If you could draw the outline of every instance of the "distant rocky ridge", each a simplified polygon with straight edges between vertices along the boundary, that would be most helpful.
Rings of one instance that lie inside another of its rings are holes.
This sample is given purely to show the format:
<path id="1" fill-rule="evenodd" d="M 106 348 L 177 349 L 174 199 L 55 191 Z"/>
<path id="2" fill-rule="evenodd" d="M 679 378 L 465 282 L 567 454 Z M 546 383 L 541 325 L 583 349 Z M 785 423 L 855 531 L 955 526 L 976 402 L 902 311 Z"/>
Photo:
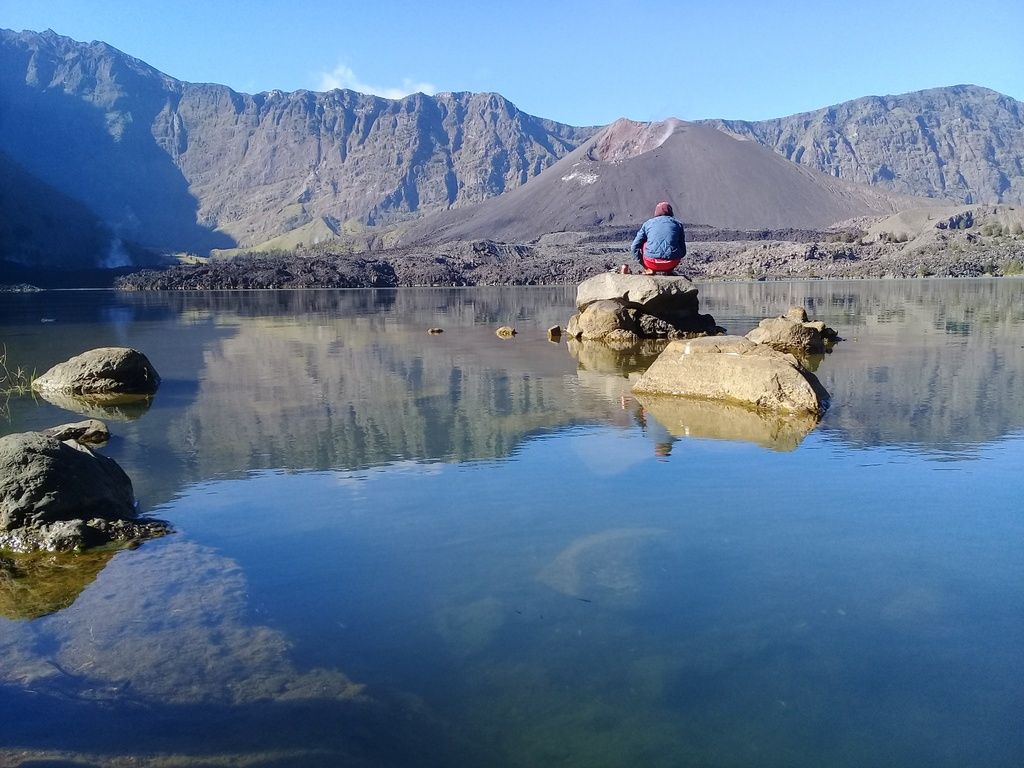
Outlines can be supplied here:
<path id="1" fill-rule="evenodd" d="M 641 123 L 620 119 L 588 140 L 531 183 L 471 207 L 436 212 L 409 224 L 398 238 L 405 244 L 483 238 L 526 243 L 551 232 L 586 231 L 610 225 L 631 224 L 634 228 L 651 216 L 657 200 L 671 200 L 678 216 L 686 222 L 744 230 L 792 228 L 825 228 L 837 222 L 863 215 L 887 215 L 904 208 L 930 205 L 934 201 L 897 195 L 885 190 L 849 183 L 791 163 L 754 142 L 741 141 L 711 127 L 672 119 L 657 123 Z"/>
<path id="2" fill-rule="evenodd" d="M 639 225 L 654 198 L 672 196 L 685 221 L 739 229 L 821 228 L 849 215 L 888 214 L 907 205 L 906 195 L 950 196 L 955 200 L 1021 200 L 1024 195 L 1024 105 L 1008 97 L 970 85 L 888 97 L 871 97 L 776 121 L 637 124 L 626 119 L 604 129 L 574 127 L 527 115 L 497 94 L 452 93 L 390 100 L 348 91 L 241 94 L 221 85 L 183 83 L 101 42 L 81 43 L 54 33 L 0 31 L 0 164 L 11 170 L 0 187 L 0 273 L 0 282 L 12 282 L 16 265 L 67 269 L 142 263 L 144 251 L 205 253 L 236 246 L 298 251 L 332 240 L 353 251 L 460 240 L 532 241 L 546 233 Z"/>
<path id="3" fill-rule="evenodd" d="M 965 203 L 1024 202 L 1024 103 L 997 92 L 968 84 L 890 96 L 868 96 L 810 112 L 765 121 L 719 120 L 699 121 L 737 137 L 758 142 L 794 162 L 849 181 L 868 184 L 904 194 L 943 198 Z"/>
<path id="4" fill-rule="evenodd" d="M 1024 208 L 1004 205 L 921 209 L 868 220 L 828 231 L 790 230 L 750 232 L 696 228 L 680 272 L 691 279 L 893 278 L 1007 276 L 1024 274 Z M 244 255 L 197 265 L 180 265 L 164 270 L 146 270 L 119 277 L 114 286 L 123 290 L 200 290 L 246 288 L 275 288 L 536 285 L 574 284 L 630 261 L 628 230 L 610 227 L 585 233 L 562 233 L 545 236 L 530 244 L 510 244 L 484 240 L 439 242 L 359 254 L 335 250 L 329 242 L 311 251 Z M 968 217 L 974 222 L 969 229 L 949 228 L 948 222 Z"/>
<path id="5" fill-rule="evenodd" d="M 396 101 L 348 91 L 240 94 L 224 86 L 181 82 L 101 42 L 80 43 L 54 33 L 0 31 L 0 149 L 43 182 L 88 205 L 119 237 L 158 249 L 199 251 L 258 243 L 321 218 L 337 231 L 384 223 L 433 209 L 463 206 L 524 184 L 593 133 L 593 129 L 573 127 L 527 115 L 496 93 L 415 94 Z"/>

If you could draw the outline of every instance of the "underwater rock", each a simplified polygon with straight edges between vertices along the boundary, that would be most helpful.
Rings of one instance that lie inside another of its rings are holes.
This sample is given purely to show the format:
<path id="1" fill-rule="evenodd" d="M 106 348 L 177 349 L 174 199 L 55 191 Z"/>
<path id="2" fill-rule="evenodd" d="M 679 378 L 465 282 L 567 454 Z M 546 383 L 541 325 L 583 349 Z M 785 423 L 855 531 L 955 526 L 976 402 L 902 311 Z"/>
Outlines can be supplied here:
<path id="1" fill-rule="evenodd" d="M 127 422 L 136 420 L 149 411 L 153 400 L 152 395 L 138 395 L 124 394 L 80 396 L 58 391 L 43 391 L 38 393 L 42 399 L 62 409 L 85 416 L 91 419 Z"/>
<path id="2" fill-rule="evenodd" d="M 85 553 L 68 553 L 38 552 L 0 556 L 0 616 L 14 620 L 34 619 L 51 614 L 70 606 L 84 589 L 93 582 L 117 551 L 113 549 L 101 549 Z"/>
<path id="3" fill-rule="evenodd" d="M 651 559 L 649 549 L 666 531 L 655 528 L 616 528 L 584 536 L 572 542 L 541 570 L 538 576 L 540 582 L 565 595 L 588 601 L 597 599 L 632 603 L 636 595 L 643 588 L 647 562 Z"/>
<path id="4" fill-rule="evenodd" d="M 516 329 L 509 326 L 500 326 L 496 331 L 496 335 L 500 338 L 506 339 L 514 337 L 517 333 Z"/>
<path id="5" fill-rule="evenodd" d="M 757 409 L 731 403 L 661 395 L 637 394 L 636 398 L 645 411 L 664 427 L 675 438 L 708 438 L 751 443 L 776 451 L 793 451 L 818 423 L 817 417 L 808 413 L 787 413 Z"/>

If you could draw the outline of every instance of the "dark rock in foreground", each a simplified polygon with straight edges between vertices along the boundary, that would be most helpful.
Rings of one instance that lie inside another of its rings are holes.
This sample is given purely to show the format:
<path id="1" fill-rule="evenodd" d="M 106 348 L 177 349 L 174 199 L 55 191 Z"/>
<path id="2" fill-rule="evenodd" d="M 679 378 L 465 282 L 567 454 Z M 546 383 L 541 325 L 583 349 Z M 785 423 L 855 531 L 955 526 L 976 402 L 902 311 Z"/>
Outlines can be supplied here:
<path id="1" fill-rule="evenodd" d="M 33 389 L 42 392 L 57 392 L 80 396 L 99 397 L 116 396 L 128 394 L 139 395 L 152 395 L 159 386 L 160 378 L 146 356 L 136 350 L 123 347 L 105 347 L 90 350 L 54 366 L 32 382 Z"/>
<path id="2" fill-rule="evenodd" d="M 123 541 L 163 535 L 169 527 L 161 521 L 135 519 L 135 502 L 131 481 L 117 463 L 74 441 L 61 441 L 42 433 L 14 433 L 0 438 L 0 548 L 21 552 L 40 550 L 53 551 L 79 550 L 116 541 Z"/>

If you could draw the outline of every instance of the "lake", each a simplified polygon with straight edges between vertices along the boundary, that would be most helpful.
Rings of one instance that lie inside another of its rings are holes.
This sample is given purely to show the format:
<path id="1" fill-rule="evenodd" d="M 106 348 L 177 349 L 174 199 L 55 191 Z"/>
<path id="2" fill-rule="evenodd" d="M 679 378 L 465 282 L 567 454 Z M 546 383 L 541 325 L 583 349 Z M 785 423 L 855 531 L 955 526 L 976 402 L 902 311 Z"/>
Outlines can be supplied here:
<path id="1" fill-rule="evenodd" d="M 966 280 L 701 284 L 702 309 L 735 334 L 799 304 L 846 339 L 815 365 L 832 401 L 821 423 L 808 433 L 782 434 L 734 413 L 640 404 L 630 393 L 631 382 L 652 358 L 546 340 L 546 327 L 568 321 L 575 292 L 570 288 L 130 294 L 79 291 L 0 295 L 0 335 L 10 362 L 39 372 L 90 347 L 128 344 L 148 354 L 164 381 L 149 407 L 96 410 L 114 436 L 104 449 L 131 475 L 142 512 L 171 522 L 176 533 L 133 549 L 35 560 L 24 578 L 0 577 L 0 765 L 460 766 L 1020 766 L 1024 759 L 1024 281 Z M 42 398 L 1 399 L 0 433 L 40 429 L 82 417 Z M 496 338 L 500 324 L 518 328 L 514 340 Z"/>

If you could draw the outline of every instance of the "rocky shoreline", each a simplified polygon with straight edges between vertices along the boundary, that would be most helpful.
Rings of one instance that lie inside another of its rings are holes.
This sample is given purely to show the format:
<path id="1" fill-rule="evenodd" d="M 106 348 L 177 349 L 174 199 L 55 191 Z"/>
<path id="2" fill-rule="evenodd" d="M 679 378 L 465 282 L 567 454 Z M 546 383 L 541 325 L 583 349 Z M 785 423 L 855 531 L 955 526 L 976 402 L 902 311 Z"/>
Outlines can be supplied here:
<path id="1" fill-rule="evenodd" d="M 553 239 L 530 245 L 475 241 L 356 254 L 299 251 L 268 254 L 245 254 L 221 261 L 146 270 L 118 277 L 113 286 L 122 290 L 184 290 L 448 286 L 525 285 L 572 284 L 630 261 L 627 242 L 605 242 L 567 237 L 563 243 Z M 841 279 L 1008 276 L 1024 274 L 1024 238 L 1005 238 L 998 242 L 963 238 L 942 243 L 846 242 L 839 235 L 834 242 L 763 239 L 694 242 L 680 271 L 693 280 Z"/>

